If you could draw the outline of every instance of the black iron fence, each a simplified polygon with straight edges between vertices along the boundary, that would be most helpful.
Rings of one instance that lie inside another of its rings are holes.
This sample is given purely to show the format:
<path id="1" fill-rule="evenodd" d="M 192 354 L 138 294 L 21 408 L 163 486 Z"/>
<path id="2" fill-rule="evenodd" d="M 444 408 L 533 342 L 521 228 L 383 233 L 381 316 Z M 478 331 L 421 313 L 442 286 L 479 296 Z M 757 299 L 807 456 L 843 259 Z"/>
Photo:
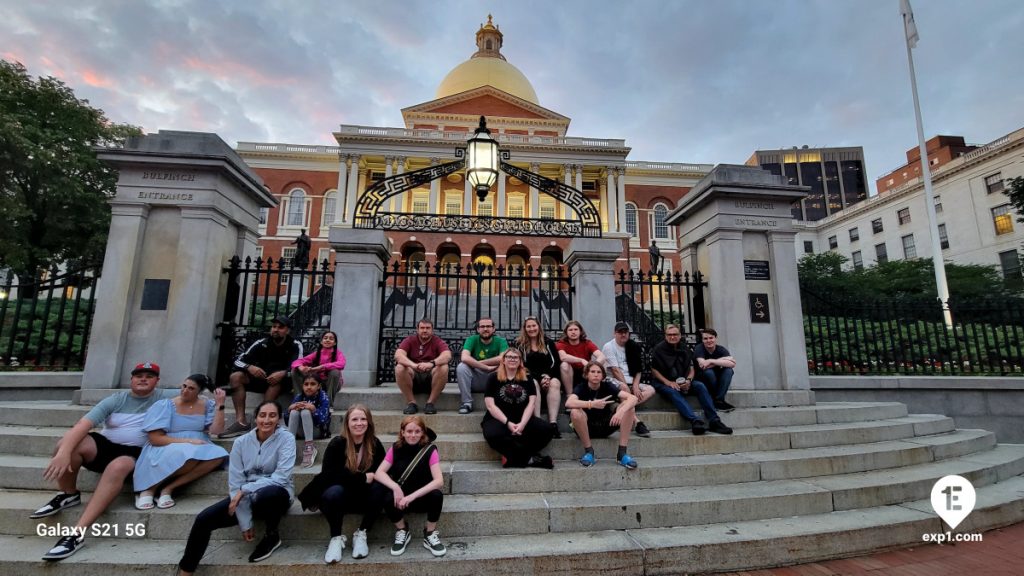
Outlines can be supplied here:
<path id="1" fill-rule="evenodd" d="M 848 299 L 834 301 L 803 289 L 802 298 L 809 373 L 822 375 L 863 374 L 954 375 L 1024 375 L 1024 299 L 1017 298 L 984 300 L 951 300 L 949 304 L 954 326 L 946 328 L 941 308 L 937 302 L 905 301 L 880 301 L 864 302 Z"/>
<path id="2" fill-rule="evenodd" d="M 309 262 L 299 266 L 290 259 L 277 259 L 247 258 L 243 261 L 235 255 L 223 270 L 227 277 L 227 287 L 223 317 L 220 323 L 218 364 L 216 380 L 220 385 L 227 382 L 234 359 L 258 339 L 268 335 L 271 322 L 277 316 L 287 316 L 292 322 L 291 335 L 302 343 L 305 350 L 315 348 L 323 331 L 329 329 L 333 288 L 334 269 L 328 260 Z"/>
<path id="3" fill-rule="evenodd" d="M 649 366 L 649 349 L 663 340 L 664 329 L 669 324 L 678 325 L 683 334 L 685 343 L 691 348 L 699 341 L 699 330 L 705 327 L 705 316 L 704 291 L 708 284 L 699 270 L 692 275 L 688 272 L 654 274 L 642 271 L 622 270 L 617 273 L 615 282 L 616 290 L 616 320 L 628 322 L 632 330 L 631 337 L 643 346 L 645 361 L 645 366 Z M 648 381 L 649 373 L 645 370 L 644 381 Z"/>
<path id="4" fill-rule="evenodd" d="M 97 264 L 90 264 L 63 271 L 52 269 L 36 280 L 15 282 L 14 275 L 8 272 L 0 285 L 0 370 L 64 371 L 69 370 L 81 370 L 84 366 L 90 329 L 95 307 L 95 288 L 102 267 Z"/>
<path id="5" fill-rule="evenodd" d="M 482 317 L 489 317 L 495 322 L 496 334 L 512 341 L 516 338 L 525 318 L 536 316 L 547 333 L 558 332 L 571 317 L 573 292 L 569 274 L 564 266 L 493 266 L 419 262 L 407 263 L 397 261 L 386 268 L 380 287 L 381 310 L 378 367 L 378 383 L 394 381 L 394 354 L 402 339 L 415 333 L 418 320 L 425 317 L 432 321 L 435 333 L 447 343 L 453 354 L 448 380 L 455 382 L 455 370 L 465 338 L 475 333 L 475 322 Z"/>

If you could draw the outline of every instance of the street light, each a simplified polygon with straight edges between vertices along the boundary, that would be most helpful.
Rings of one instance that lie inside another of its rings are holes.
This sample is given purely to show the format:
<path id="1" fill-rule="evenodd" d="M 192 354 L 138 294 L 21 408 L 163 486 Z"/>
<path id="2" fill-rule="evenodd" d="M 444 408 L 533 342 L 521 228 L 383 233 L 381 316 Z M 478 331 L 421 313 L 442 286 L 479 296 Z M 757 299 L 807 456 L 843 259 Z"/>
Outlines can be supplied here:
<path id="1" fill-rule="evenodd" d="M 479 201 L 486 199 L 489 190 L 496 182 L 499 170 L 498 144 L 491 136 L 484 116 L 480 116 L 480 125 L 474 132 L 474 136 L 467 141 L 467 180 L 475 190 Z"/>

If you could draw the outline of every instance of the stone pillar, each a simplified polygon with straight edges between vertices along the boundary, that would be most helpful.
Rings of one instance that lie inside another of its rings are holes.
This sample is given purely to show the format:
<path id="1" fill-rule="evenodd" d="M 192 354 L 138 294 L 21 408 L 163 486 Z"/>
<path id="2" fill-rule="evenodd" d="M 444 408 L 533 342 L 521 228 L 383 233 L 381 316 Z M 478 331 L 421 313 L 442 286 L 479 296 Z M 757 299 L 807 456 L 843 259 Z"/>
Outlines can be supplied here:
<path id="1" fill-rule="evenodd" d="M 709 284 L 706 294 L 707 325 L 718 330 L 720 343 L 728 348 L 737 361 L 733 386 L 737 389 L 809 389 L 801 307 L 794 246 L 795 237 L 790 212 L 791 203 L 805 196 L 807 187 L 786 185 L 784 178 L 757 167 L 719 164 L 697 184 L 668 216 L 667 223 L 685 231 L 679 238 L 679 251 L 684 270 L 700 269 Z"/>
<path id="2" fill-rule="evenodd" d="M 575 238 L 570 243 L 566 253 L 565 264 L 569 267 L 575 292 L 573 299 L 573 317 L 582 323 L 591 340 L 600 345 L 610 339 L 614 333 L 615 311 L 614 263 L 623 253 L 623 240 L 619 238 Z"/>
<path id="3" fill-rule="evenodd" d="M 216 366 L 215 327 L 223 312 L 228 279 L 221 270 L 232 256 L 254 256 L 260 208 L 273 207 L 277 203 L 258 176 L 216 134 L 168 131 L 131 138 L 122 149 L 101 151 L 98 158 L 119 169 L 117 193 L 110 201 L 112 218 L 84 372 L 82 402 L 96 402 L 111 389 L 126 387 L 131 367 L 142 361 L 160 363 L 165 387 L 176 387 L 185 376 L 196 371 L 214 375 Z"/>
<path id="4" fill-rule="evenodd" d="M 497 178 L 498 190 L 496 201 L 496 207 L 495 215 L 499 217 L 504 217 L 506 214 L 506 174 L 500 171 Z"/>
<path id="5" fill-rule="evenodd" d="M 539 218 L 539 193 L 538 189 L 531 185 L 529 188 L 529 217 L 535 219 Z M 529 170 L 539 175 L 540 167 L 540 163 L 531 163 Z"/>
<path id="6" fill-rule="evenodd" d="M 389 256 L 388 242 L 384 232 L 379 230 L 332 228 L 328 239 L 336 254 L 336 260 L 332 306 L 331 329 L 338 334 L 340 347 L 344 350 L 347 360 L 344 376 L 346 387 L 366 388 L 375 385 L 377 372 L 381 299 L 379 283 Z"/>
<path id="7" fill-rule="evenodd" d="M 341 224 L 345 222 L 346 208 L 348 201 L 346 183 L 347 185 L 347 155 L 339 154 L 339 171 L 335 209 L 334 224 Z"/>
<path id="8" fill-rule="evenodd" d="M 349 165 L 347 183 L 346 206 L 346 221 L 350 226 L 354 225 L 354 216 L 358 197 L 357 195 L 359 163 L 360 159 L 359 155 L 349 155 Z"/>

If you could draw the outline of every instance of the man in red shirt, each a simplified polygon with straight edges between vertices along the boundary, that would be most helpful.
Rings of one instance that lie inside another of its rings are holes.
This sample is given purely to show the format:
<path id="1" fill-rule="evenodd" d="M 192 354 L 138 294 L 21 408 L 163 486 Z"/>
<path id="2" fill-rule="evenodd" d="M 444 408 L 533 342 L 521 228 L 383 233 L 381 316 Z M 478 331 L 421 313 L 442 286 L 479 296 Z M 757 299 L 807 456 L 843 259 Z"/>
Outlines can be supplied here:
<path id="1" fill-rule="evenodd" d="M 414 392 L 430 392 L 424 408 L 424 414 L 436 414 L 435 402 L 447 383 L 451 351 L 443 340 L 434 334 L 431 319 L 423 318 L 417 324 L 417 333 L 406 337 L 400 344 L 395 353 L 395 371 L 397 384 L 407 403 L 404 414 L 414 414 L 419 410 L 414 397 Z"/>
<path id="2" fill-rule="evenodd" d="M 605 365 L 606 358 L 597 346 L 589 340 L 580 322 L 571 319 L 566 325 L 563 331 L 563 338 L 555 344 L 561 360 L 560 370 L 562 383 L 568 397 L 576 385 L 583 382 L 583 368 L 589 362 L 593 361 Z"/>

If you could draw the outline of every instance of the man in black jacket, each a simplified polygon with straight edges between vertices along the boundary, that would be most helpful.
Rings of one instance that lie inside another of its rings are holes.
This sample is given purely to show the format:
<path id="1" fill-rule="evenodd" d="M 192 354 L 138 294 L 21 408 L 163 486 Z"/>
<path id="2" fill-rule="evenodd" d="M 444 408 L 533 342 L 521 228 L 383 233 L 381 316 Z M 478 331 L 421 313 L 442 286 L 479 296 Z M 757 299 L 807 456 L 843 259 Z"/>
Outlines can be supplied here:
<path id="1" fill-rule="evenodd" d="M 680 414 L 691 423 L 691 430 L 694 435 L 704 434 L 706 430 L 722 434 L 732 434 L 732 429 L 726 426 L 717 415 L 711 397 L 703 383 L 693 381 L 694 371 L 694 359 L 681 338 L 681 328 L 670 323 L 665 329 L 665 339 L 651 349 L 651 365 L 654 386 L 657 392 L 672 403 Z M 708 424 L 696 416 L 683 395 L 692 394 L 697 396 Z"/>
<path id="2" fill-rule="evenodd" d="M 229 381 L 236 419 L 218 438 L 232 438 L 247 433 L 251 428 L 245 415 L 246 392 L 264 393 L 265 400 L 274 400 L 281 394 L 290 391 L 290 372 L 292 363 L 304 354 L 302 344 L 289 336 L 291 321 L 287 316 L 277 316 L 272 322 L 269 337 L 263 338 L 254 343 L 236 359 Z"/>
<path id="3" fill-rule="evenodd" d="M 614 327 L 614 338 L 602 346 L 602 352 L 605 357 L 605 366 L 608 370 L 610 376 L 619 386 L 623 390 L 637 397 L 638 405 L 645 402 L 655 395 L 655 389 L 647 384 L 641 384 L 640 380 L 643 370 L 643 353 L 639 344 L 630 338 L 631 327 L 625 322 L 617 322 Z M 650 430 L 641 420 L 638 411 L 635 422 L 635 433 L 641 437 L 650 437 Z"/>

